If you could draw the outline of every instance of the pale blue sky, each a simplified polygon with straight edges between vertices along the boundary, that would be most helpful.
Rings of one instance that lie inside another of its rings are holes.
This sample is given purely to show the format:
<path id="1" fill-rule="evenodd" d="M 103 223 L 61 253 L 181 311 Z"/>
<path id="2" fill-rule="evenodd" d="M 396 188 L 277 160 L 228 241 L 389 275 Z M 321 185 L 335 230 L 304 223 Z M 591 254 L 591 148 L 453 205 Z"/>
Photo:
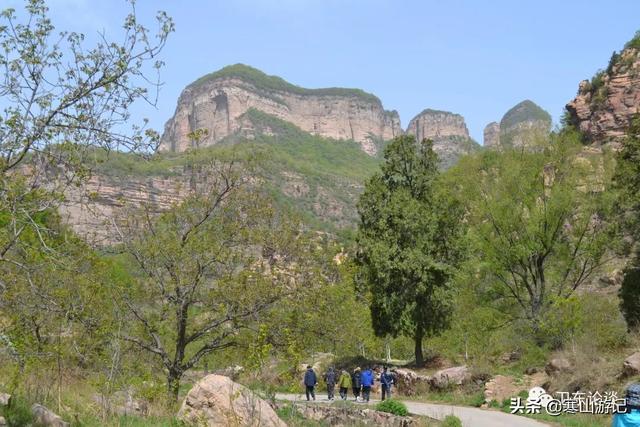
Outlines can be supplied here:
<path id="1" fill-rule="evenodd" d="M 464 116 L 473 137 L 481 142 L 483 128 L 490 121 L 499 120 L 506 110 L 521 100 L 529 98 L 550 112 L 557 123 L 565 103 L 575 95 L 580 80 L 591 76 L 597 69 L 605 67 L 613 50 L 617 50 L 640 29 L 640 0 L 603 1 L 587 0 L 490 1 L 454 0 L 445 1 L 359 0 L 138 0 L 139 15 L 151 17 L 156 9 L 166 10 L 175 20 L 176 28 L 164 53 L 167 66 L 163 73 L 165 83 L 157 110 L 141 109 L 135 112 L 150 118 L 153 126 L 160 130 L 173 112 L 178 95 L 184 86 L 198 77 L 229 64 L 241 62 L 280 76 L 295 84 L 309 88 L 335 86 L 361 88 L 378 96 L 386 108 L 398 110 L 404 128 L 415 114 L 428 107 L 456 112 Z M 108 33 L 116 32 L 127 9 L 125 1 L 49 0 L 56 26 L 92 33 L 104 28 Z M 20 5 L 20 0 L 0 0 L 0 4 Z"/>

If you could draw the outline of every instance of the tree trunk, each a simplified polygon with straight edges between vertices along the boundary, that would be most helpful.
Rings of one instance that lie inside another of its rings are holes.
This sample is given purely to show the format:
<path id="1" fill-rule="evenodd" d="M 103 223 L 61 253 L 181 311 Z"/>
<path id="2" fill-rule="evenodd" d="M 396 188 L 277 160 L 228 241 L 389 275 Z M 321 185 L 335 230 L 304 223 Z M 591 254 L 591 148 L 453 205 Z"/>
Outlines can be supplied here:
<path id="1" fill-rule="evenodd" d="M 180 380 L 181 375 L 174 371 L 169 371 L 167 376 L 168 396 L 169 402 L 175 405 L 178 401 L 179 396 Z"/>
<path id="2" fill-rule="evenodd" d="M 424 363 L 424 358 L 422 348 L 422 344 L 424 333 L 422 325 L 417 325 L 414 338 L 415 338 L 415 357 L 416 367 L 421 367 Z"/>

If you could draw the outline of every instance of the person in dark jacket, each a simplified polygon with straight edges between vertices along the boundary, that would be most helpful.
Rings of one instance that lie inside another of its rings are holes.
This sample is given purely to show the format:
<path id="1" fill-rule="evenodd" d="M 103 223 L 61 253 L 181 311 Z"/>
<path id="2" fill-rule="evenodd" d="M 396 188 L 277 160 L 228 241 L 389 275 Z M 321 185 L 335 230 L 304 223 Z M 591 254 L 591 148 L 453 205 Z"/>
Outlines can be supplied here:
<path id="1" fill-rule="evenodd" d="M 385 401 L 385 397 L 391 399 L 391 388 L 395 381 L 393 374 L 389 372 L 387 366 L 384 366 L 383 371 L 380 377 L 381 389 L 381 400 Z"/>
<path id="2" fill-rule="evenodd" d="M 362 388 L 363 401 L 369 402 L 371 389 L 373 385 L 374 379 L 374 375 L 370 367 L 363 371 L 361 376 Z"/>
<path id="3" fill-rule="evenodd" d="M 360 397 L 361 383 L 361 371 L 360 367 L 356 367 L 354 371 L 351 376 L 352 388 L 352 389 L 354 396 L 355 401 L 359 401 Z"/>
<path id="4" fill-rule="evenodd" d="M 334 400 L 335 387 L 336 383 L 336 373 L 333 368 L 334 367 L 329 367 L 328 371 L 325 373 L 324 378 L 325 382 L 327 386 L 327 392 L 328 400 Z"/>
<path id="5" fill-rule="evenodd" d="M 315 401 L 315 394 L 314 390 L 317 383 L 317 377 L 311 365 L 308 365 L 304 377 L 304 383 L 306 390 L 306 397 L 308 402 L 312 397 Z"/>

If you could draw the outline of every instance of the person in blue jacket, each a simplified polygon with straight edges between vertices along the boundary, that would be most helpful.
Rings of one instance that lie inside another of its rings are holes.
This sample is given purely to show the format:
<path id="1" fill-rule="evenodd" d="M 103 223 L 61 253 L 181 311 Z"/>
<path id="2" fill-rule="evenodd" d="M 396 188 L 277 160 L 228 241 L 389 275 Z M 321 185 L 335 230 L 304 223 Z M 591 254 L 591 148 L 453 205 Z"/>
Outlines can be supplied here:
<path id="1" fill-rule="evenodd" d="M 391 399 L 391 388 L 395 381 L 393 374 L 389 372 L 387 366 L 383 366 L 383 371 L 380 377 L 381 389 L 381 400 L 385 401 L 385 397 Z"/>
<path id="2" fill-rule="evenodd" d="M 613 420 L 612 427 L 635 427 L 640 426 L 640 384 L 636 383 L 629 386 L 626 391 L 626 403 L 624 412 L 615 414 Z"/>
<path id="3" fill-rule="evenodd" d="M 306 390 L 306 397 L 308 402 L 312 397 L 314 401 L 316 400 L 315 395 L 314 389 L 317 384 L 317 377 L 311 365 L 308 365 L 306 371 L 304 375 L 304 383 Z"/>
<path id="4" fill-rule="evenodd" d="M 372 371 L 370 367 L 368 367 L 361 373 L 361 378 L 363 401 L 369 402 L 371 388 L 373 385 L 374 380 L 374 376 Z"/>

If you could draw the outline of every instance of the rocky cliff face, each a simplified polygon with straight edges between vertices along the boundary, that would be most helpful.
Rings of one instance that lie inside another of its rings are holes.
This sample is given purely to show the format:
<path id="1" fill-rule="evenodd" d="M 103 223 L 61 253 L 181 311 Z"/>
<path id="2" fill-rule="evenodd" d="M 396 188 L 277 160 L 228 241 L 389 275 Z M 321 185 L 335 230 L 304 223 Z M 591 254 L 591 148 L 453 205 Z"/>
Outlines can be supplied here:
<path id="1" fill-rule="evenodd" d="M 499 148 L 500 140 L 500 127 L 499 123 L 495 122 L 491 122 L 484 128 L 483 137 L 483 145 L 485 148 L 494 149 Z"/>
<path id="2" fill-rule="evenodd" d="M 250 109 L 255 109 L 291 123 L 309 133 L 335 139 L 350 139 L 360 143 L 364 151 L 372 155 L 376 153 L 380 142 L 394 137 L 402 133 L 398 112 L 386 111 L 377 97 L 359 90 L 335 88 L 321 89 L 305 89 L 286 82 L 278 77 L 270 76 L 248 66 L 237 64 L 208 75 L 189 85 L 181 94 L 174 116 L 167 122 L 159 150 L 180 152 L 196 146 L 188 134 L 199 128 L 206 128 L 209 134 L 198 142 L 197 146 L 209 146 L 217 143 L 226 137 L 244 131 L 243 115 Z"/>
<path id="3" fill-rule="evenodd" d="M 417 140 L 430 139 L 434 141 L 434 148 L 440 159 L 443 167 L 450 167 L 463 155 L 476 151 L 480 147 L 477 143 L 471 139 L 463 117 L 461 115 L 445 111 L 426 109 L 411 120 L 407 129 L 407 133 L 415 136 Z"/>
<path id="4" fill-rule="evenodd" d="M 598 145 L 610 143 L 614 149 L 618 147 L 632 118 L 640 112 L 640 36 L 636 36 L 625 48 L 620 54 L 614 53 L 606 70 L 601 71 L 594 76 L 591 81 L 585 80 L 580 83 L 577 96 L 570 102 L 566 106 L 570 121 L 575 127 L 581 131 L 587 141 Z"/>
<path id="5" fill-rule="evenodd" d="M 536 143 L 536 139 L 548 135 L 551 129 L 552 119 L 548 112 L 547 112 L 530 100 L 526 100 L 519 103 L 506 112 L 499 123 L 493 122 L 486 126 L 484 132 L 484 146 L 492 149 L 517 148 L 529 146 Z"/>
<path id="6" fill-rule="evenodd" d="M 133 176 L 124 176 L 118 177 L 101 174 L 96 174 L 80 187 L 69 189 L 66 195 L 66 200 L 59 210 L 63 221 L 70 225 L 85 241 L 95 246 L 101 246 L 114 243 L 117 239 L 118 234 L 117 225 L 126 206 L 137 208 L 146 204 L 153 213 L 158 213 L 168 209 L 172 204 L 181 202 L 190 192 L 190 185 L 189 178 L 184 176 L 153 176 L 149 177 Z"/>

